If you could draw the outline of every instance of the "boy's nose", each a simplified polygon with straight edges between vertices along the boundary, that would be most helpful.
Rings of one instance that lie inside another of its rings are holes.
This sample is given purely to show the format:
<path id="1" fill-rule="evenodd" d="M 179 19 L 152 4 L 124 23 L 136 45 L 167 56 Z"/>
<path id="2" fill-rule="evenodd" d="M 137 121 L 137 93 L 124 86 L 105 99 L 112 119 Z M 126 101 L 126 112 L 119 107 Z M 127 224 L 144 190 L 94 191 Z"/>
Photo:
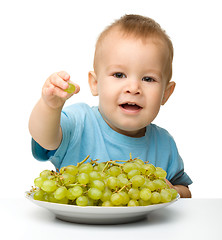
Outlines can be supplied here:
<path id="1" fill-rule="evenodd" d="M 134 95 L 136 94 L 140 94 L 141 93 L 141 89 L 139 80 L 135 79 L 128 79 L 127 84 L 125 88 L 125 92 L 128 93 L 130 93 Z"/>

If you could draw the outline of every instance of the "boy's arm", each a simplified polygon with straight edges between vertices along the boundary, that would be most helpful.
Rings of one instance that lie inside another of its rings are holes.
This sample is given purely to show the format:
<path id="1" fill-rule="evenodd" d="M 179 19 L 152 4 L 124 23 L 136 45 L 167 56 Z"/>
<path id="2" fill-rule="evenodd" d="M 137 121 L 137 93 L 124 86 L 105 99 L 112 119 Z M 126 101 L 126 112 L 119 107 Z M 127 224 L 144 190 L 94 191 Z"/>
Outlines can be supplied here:
<path id="1" fill-rule="evenodd" d="M 62 133 L 61 129 L 60 124 L 61 109 L 53 109 L 48 106 L 41 97 L 40 99 L 34 108 L 31 114 L 29 122 L 29 130 L 31 135 L 33 139 L 37 142 L 44 148 L 50 150 L 54 150 L 58 148 L 62 139 Z"/>
<path id="2" fill-rule="evenodd" d="M 60 125 L 60 120 L 62 108 L 64 105 L 65 101 L 69 98 L 75 93 L 79 92 L 79 86 L 75 84 L 76 89 L 74 93 L 69 94 L 63 90 L 68 89 L 68 83 L 70 76 L 66 72 L 62 71 L 62 72 L 52 74 L 46 81 L 43 87 L 42 91 L 42 95 L 40 99 L 34 108 L 30 116 L 29 123 L 29 129 L 30 133 L 35 141 L 39 143 L 43 148 L 50 150 L 54 150 L 58 148 L 61 142 L 62 138 L 62 131 Z"/>
<path id="3" fill-rule="evenodd" d="M 189 198 L 193 197 L 191 195 L 191 193 L 188 187 L 183 185 L 173 185 L 166 179 L 165 178 L 166 183 L 171 187 L 169 188 L 174 188 L 179 193 L 181 198 Z"/>
<path id="4" fill-rule="evenodd" d="M 193 197 L 191 195 L 191 193 L 189 189 L 188 186 L 178 185 L 174 185 L 173 188 L 179 193 L 181 198 L 189 198 Z"/>

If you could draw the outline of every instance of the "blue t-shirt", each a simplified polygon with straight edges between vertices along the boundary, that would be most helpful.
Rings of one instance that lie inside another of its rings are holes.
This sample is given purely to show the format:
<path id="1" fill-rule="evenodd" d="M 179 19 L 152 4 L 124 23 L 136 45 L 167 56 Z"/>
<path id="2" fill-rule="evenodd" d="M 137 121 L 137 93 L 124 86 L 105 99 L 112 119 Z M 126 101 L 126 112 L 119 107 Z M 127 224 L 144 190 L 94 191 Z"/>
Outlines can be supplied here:
<path id="1" fill-rule="evenodd" d="M 180 184 L 186 186 L 192 183 L 191 179 L 189 177 L 184 171 L 184 164 L 178 152 L 175 142 L 170 134 L 165 130 L 153 124 L 147 125 L 145 136 L 138 138 L 129 137 L 121 134 L 113 130 L 103 119 L 97 107 L 91 107 L 84 103 L 78 103 L 67 107 L 62 111 L 61 118 L 61 125 L 63 136 L 61 144 L 57 150 L 51 151 L 45 149 L 32 139 L 32 148 L 33 156 L 38 160 L 43 161 L 50 160 L 54 165 L 56 169 L 69 165 L 75 165 L 89 155 L 92 160 L 99 159 L 99 162 L 104 162 L 110 160 L 128 160 L 131 152 L 133 158 L 137 157 L 154 165 L 154 166 L 163 168 L 167 173 L 167 179 L 174 185 Z"/>

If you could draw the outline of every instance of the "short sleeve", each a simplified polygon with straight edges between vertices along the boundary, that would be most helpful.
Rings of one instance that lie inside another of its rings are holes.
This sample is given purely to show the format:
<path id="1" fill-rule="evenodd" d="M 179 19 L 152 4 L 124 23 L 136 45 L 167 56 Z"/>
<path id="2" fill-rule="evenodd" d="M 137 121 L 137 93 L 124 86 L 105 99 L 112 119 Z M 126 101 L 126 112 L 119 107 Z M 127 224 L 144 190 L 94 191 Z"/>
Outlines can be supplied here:
<path id="1" fill-rule="evenodd" d="M 46 161 L 52 156 L 53 156 L 56 151 L 57 150 L 48 150 L 44 148 L 40 145 L 33 139 L 32 138 L 31 145 L 32 149 L 32 153 L 35 159 L 36 159 L 40 161 Z"/>
<path id="2" fill-rule="evenodd" d="M 187 186 L 193 183 L 192 182 L 192 181 L 188 175 L 184 171 L 184 164 L 182 159 L 178 152 L 178 150 L 175 142 L 172 137 L 171 140 L 171 155 L 170 160 L 167 171 L 168 173 L 168 180 L 174 185 L 182 185 Z"/>

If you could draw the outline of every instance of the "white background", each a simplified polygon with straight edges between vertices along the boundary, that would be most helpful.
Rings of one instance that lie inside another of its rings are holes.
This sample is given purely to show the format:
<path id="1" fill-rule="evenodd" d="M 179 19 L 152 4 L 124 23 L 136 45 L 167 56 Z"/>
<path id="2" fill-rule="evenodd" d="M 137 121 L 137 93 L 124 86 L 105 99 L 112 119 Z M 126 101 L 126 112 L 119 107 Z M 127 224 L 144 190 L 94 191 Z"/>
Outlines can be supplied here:
<path id="1" fill-rule="evenodd" d="M 101 0 L 85 1 L 64 0 L 58 1 L 41 0 L 35 1 L 29 0 L 11 1 L 0 1 L 0 69 L 1 85 L 0 98 L 1 119 L 0 130 L 1 142 L 0 146 L 1 156 L 1 186 L 0 197 L 23 197 L 25 191 L 30 189 L 34 179 L 44 169 L 53 169 L 52 163 L 40 163 L 34 159 L 31 152 L 31 138 L 28 131 L 28 120 L 32 109 L 40 96 L 43 83 L 50 74 L 56 71 L 65 70 L 70 74 L 73 81 L 79 83 L 81 87 L 81 92 L 69 100 L 67 104 L 84 101 L 90 105 L 97 105 L 98 99 L 91 96 L 87 81 L 88 70 L 92 70 L 94 47 L 98 35 L 105 27 L 124 14 L 141 14 L 155 19 L 166 31 L 173 41 L 175 52 L 173 67 L 173 79 L 177 84 L 175 92 L 156 118 L 155 123 L 165 128 L 173 135 L 185 164 L 185 170 L 194 181 L 190 188 L 194 198 L 222 198 L 222 192 L 221 188 L 222 158 L 221 154 L 222 144 L 221 138 L 222 133 L 221 94 L 222 81 L 221 77 L 222 37 L 221 27 L 222 19 L 220 1 L 188 0 L 184 1 L 170 0 L 166 1 L 157 0 L 153 1 L 145 0 L 119 0 L 105 1 Z"/>

